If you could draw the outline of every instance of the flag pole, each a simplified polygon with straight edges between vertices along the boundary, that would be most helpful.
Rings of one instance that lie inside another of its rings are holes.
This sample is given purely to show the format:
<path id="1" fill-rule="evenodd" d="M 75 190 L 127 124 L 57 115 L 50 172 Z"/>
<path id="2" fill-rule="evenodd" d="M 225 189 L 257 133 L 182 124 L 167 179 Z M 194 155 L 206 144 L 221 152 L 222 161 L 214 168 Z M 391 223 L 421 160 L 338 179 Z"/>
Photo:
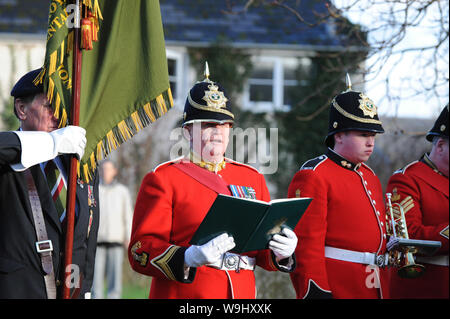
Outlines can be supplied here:
<path id="1" fill-rule="evenodd" d="M 72 260 L 75 210 L 76 189 L 77 171 L 78 160 L 74 155 L 70 162 L 70 167 L 68 185 L 68 195 L 66 209 L 66 228 L 65 255 L 64 290 L 63 291 L 63 299 L 70 299 L 70 288 L 80 288 L 81 282 L 81 278 L 75 278 L 71 279 L 72 271 L 74 275 L 80 274 L 80 271 L 75 271 L 72 266 Z M 73 63 L 72 86 L 71 108 L 70 117 L 70 124 L 78 126 L 79 124 L 80 95 L 81 87 L 81 76 L 82 54 L 80 46 L 81 33 L 80 28 L 81 13 L 80 0 L 75 0 L 76 4 L 74 24 L 73 30 L 74 34 L 73 39 Z"/>

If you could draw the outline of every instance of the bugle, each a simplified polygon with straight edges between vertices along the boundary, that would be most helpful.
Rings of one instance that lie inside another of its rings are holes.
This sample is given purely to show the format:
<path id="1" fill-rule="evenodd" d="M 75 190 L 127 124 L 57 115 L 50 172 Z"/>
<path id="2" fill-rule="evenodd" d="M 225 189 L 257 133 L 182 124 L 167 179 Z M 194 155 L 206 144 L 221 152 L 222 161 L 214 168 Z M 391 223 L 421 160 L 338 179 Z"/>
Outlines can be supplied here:
<path id="1" fill-rule="evenodd" d="M 391 199 L 392 193 L 386 193 L 387 200 L 386 227 L 387 234 L 389 238 L 387 245 L 389 260 L 389 265 L 399 268 L 397 272 L 400 277 L 407 278 L 416 278 L 422 276 L 425 270 L 425 266 L 415 263 L 413 254 L 418 251 L 416 246 L 427 241 L 418 241 L 409 239 L 408 231 L 403 207 L 397 203 L 392 204 Z M 395 210 L 393 207 L 395 204 Z"/>

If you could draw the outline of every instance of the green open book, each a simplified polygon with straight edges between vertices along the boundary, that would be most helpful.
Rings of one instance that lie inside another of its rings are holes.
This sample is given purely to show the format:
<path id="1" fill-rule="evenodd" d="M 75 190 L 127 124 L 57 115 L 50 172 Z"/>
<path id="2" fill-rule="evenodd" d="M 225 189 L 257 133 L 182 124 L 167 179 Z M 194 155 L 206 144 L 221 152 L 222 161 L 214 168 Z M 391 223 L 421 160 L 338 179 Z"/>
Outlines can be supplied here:
<path id="1" fill-rule="evenodd" d="M 195 245 L 202 245 L 217 236 L 223 233 L 227 233 L 233 235 L 236 245 L 231 251 L 237 253 L 242 253 L 255 250 L 267 249 L 271 237 L 275 234 L 280 232 L 283 226 L 294 229 L 303 214 L 306 210 L 313 198 L 297 198 L 279 199 L 268 202 L 257 200 L 233 197 L 227 195 L 219 194 L 189 243 Z"/>

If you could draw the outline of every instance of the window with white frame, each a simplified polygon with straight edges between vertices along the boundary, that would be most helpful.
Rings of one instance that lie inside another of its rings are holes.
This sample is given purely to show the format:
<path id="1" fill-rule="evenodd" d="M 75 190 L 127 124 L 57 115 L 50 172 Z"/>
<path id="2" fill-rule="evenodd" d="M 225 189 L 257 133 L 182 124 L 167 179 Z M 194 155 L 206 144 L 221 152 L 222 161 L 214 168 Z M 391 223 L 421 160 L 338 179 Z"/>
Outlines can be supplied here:
<path id="1" fill-rule="evenodd" d="M 167 50 L 166 52 L 168 68 L 168 72 L 171 91 L 172 95 L 175 105 L 177 105 L 177 102 L 180 98 L 182 87 L 181 89 L 182 83 L 182 54 L 175 51 Z"/>
<path id="2" fill-rule="evenodd" d="M 167 58 L 169 59 L 167 60 L 168 66 L 168 70 L 170 86 L 173 96 L 173 98 L 176 98 L 177 94 L 177 87 L 176 68 L 177 63 L 176 59 Z"/>
<path id="3" fill-rule="evenodd" d="M 273 100 L 274 72 L 274 63 L 271 61 L 262 61 L 254 66 L 252 73 L 248 81 L 249 89 L 249 101 L 258 103 L 259 102 L 267 102 L 271 103 Z"/>
<path id="4" fill-rule="evenodd" d="M 299 85 L 299 81 L 296 77 L 296 72 L 300 60 L 296 57 L 259 57 L 253 59 L 253 70 L 246 84 L 244 92 L 244 102 L 243 109 L 250 110 L 257 112 L 266 112 L 276 110 L 288 110 L 290 105 L 295 101 L 290 101 L 287 92 L 290 87 Z M 311 59 L 305 58 L 301 58 L 300 63 L 307 63 Z"/>

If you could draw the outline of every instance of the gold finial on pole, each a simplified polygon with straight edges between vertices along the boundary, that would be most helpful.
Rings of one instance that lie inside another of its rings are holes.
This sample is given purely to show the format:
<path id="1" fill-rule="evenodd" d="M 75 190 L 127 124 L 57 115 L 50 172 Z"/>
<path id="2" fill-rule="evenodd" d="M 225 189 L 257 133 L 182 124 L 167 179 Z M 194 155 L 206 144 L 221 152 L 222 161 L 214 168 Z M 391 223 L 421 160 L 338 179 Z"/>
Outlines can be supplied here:
<path id="1" fill-rule="evenodd" d="M 346 73 L 346 81 L 347 91 L 351 91 L 352 89 L 352 85 L 350 77 L 348 73 Z"/>

